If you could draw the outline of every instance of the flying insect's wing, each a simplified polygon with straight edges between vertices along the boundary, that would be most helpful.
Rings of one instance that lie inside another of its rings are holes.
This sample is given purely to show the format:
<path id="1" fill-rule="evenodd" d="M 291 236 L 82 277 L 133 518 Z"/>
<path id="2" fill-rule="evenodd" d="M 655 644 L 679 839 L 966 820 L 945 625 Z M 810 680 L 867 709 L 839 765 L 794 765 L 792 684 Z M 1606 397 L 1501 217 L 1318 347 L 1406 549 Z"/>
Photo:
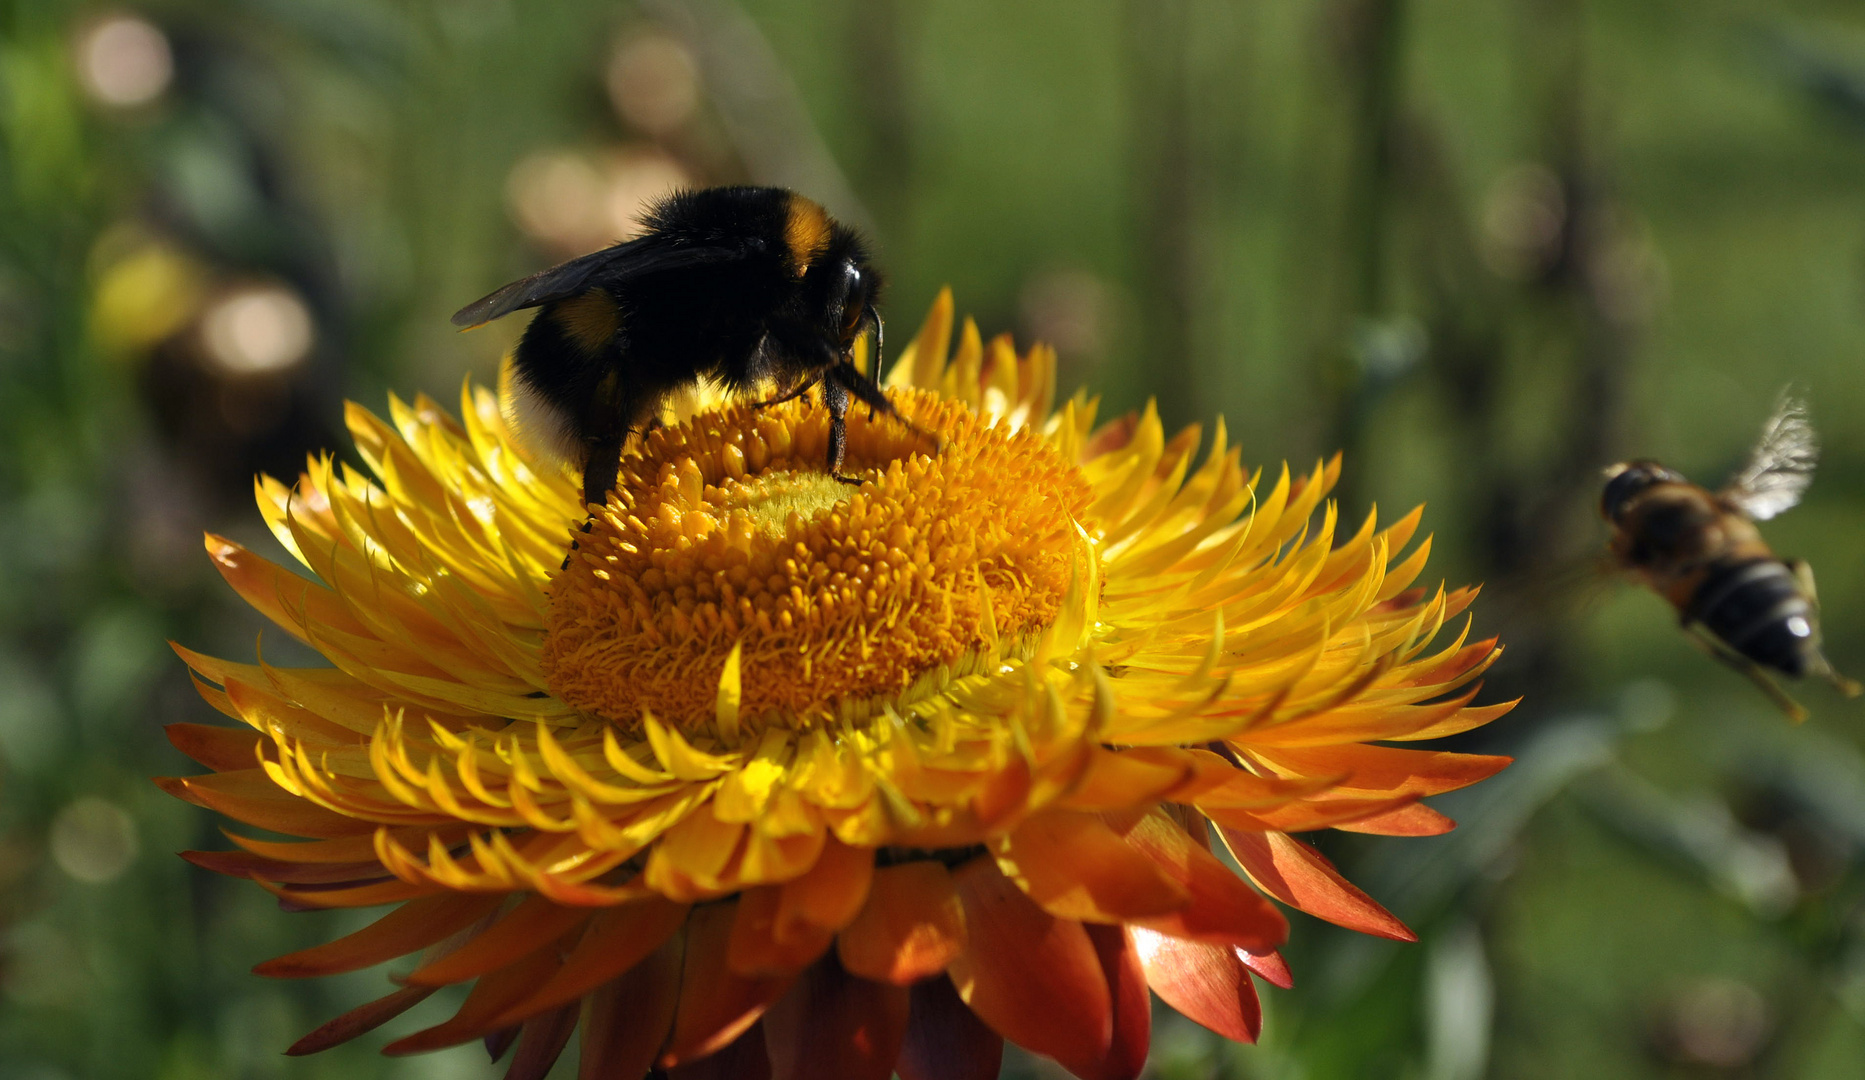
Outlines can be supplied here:
<path id="1" fill-rule="evenodd" d="M 610 281 L 623 281 L 632 277 L 736 260 L 743 257 L 746 249 L 739 245 L 672 246 L 652 236 L 626 242 L 574 259 L 505 286 L 457 311 L 450 322 L 464 329 L 472 329 L 510 313 L 577 295 L 595 284 L 598 277 Z"/>
<path id="2" fill-rule="evenodd" d="M 1805 401 L 1784 389 L 1745 465 L 1718 495 L 1753 520 L 1766 520 L 1796 505 L 1811 481 L 1818 457 L 1817 439 L 1809 421 Z"/>

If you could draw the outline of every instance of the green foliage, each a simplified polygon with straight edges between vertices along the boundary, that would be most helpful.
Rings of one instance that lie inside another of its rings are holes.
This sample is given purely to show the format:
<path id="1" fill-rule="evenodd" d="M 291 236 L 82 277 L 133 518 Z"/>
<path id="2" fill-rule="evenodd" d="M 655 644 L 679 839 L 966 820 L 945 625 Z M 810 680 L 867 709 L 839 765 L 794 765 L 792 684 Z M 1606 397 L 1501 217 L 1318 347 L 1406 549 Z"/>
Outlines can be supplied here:
<path id="1" fill-rule="evenodd" d="M 1865 764 L 1859 709 L 1814 685 L 1797 690 L 1815 719 L 1792 730 L 1748 686 L 1688 647 L 1661 601 L 1593 581 L 1597 468 L 1628 454 L 1654 455 L 1707 482 L 1738 460 L 1782 383 L 1806 387 L 1827 453 L 1807 505 L 1767 527 L 1771 542 L 1819 568 L 1831 656 L 1842 670 L 1865 672 L 1865 184 L 1865 19 L 1848 4 L 1422 0 L 1056 2 L 745 0 L 776 73 L 705 44 L 733 3 L 470 0 L 154 0 L 137 8 L 172 44 L 175 80 L 149 104 L 111 107 L 85 88 L 81 43 L 108 11 L 66 0 L 0 2 L 0 971 L 0 1077 L 467 1077 L 491 1074 L 475 1047 L 406 1062 L 376 1058 L 369 1038 L 311 1060 L 278 1055 L 303 1030 L 385 989 L 382 972 L 282 985 L 246 973 L 253 962 L 342 933 L 357 915 L 282 915 L 260 889 L 195 870 L 169 853 L 224 844 L 211 817 L 159 794 L 145 777 L 191 768 L 161 738 L 161 723 L 212 719 L 160 641 L 242 656 L 262 627 L 216 580 L 195 541 L 203 528 L 266 544 L 248 494 L 254 469 L 290 477 L 308 449 L 341 446 L 341 401 L 423 390 L 450 402 L 464 373 L 488 380 L 516 324 L 455 336 L 446 318 L 462 302 L 562 254 L 512 209 L 513 170 L 536 154 L 656 150 L 699 183 L 802 174 L 847 179 L 845 215 L 870 222 L 893 282 L 887 313 L 906 329 L 946 282 L 986 329 L 1057 336 L 1067 380 L 1090 383 L 1116 412 L 1156 395 L 1174 424 L 1224 415 L 1247 461 L 1347 450 L 1346 514 L 1429 503 L 1439 573 L 1490 582 L 1476 627 L 1513 645 L 1488 693 L 1529 702 L 1466 747 L 1518 754 L 1513 770 L 1436 804 L 1465 824 L 1446 838 L 1322 840 L 1346 870 L 1421 932 L 1417 946 L 1372 942 L 1297 916 L 1292 993 L 1267 989 L 1265 1045 L 1234 1049 L 1161 1012 L 1154 1063 L 1159 1078 L 1854 1076 L 1865 1051 Z M 283 283 L 306 305 L 317 337 L 300 366 L 255 384 L 205 370 L 193 306 L 248 281 Z M 659 21 L 701 38 L 699 111 L 658 134 L 617 115 L 603 87 L 615 45 Z M 798 105 L 776 160 L 753 152 L 739 109 L 759 96 Z M 273 634 L 268 658 L 300 655 Z"/>

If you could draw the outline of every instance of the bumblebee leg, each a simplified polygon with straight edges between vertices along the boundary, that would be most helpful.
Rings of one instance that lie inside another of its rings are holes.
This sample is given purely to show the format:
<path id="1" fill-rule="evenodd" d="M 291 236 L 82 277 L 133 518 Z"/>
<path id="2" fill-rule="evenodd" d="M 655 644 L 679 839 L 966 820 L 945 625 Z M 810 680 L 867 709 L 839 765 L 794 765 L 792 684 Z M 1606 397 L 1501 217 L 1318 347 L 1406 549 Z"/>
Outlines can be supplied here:
<path id="1" fill-rule="evenodd" d="M 932 443 L 936 454 L 940 445 L 938 437 L 914 424 L 900 414 L 878 384 L 866 378 L 845 358 L 829 369 L 826 377 L 827 383 L 841 386 L 869 407 L 871 416 L 876 413 L 888 416 L 914 434 Z"/>
<path id="2" fill-rule="evenodd" d="M 621 438 L 605 437 L 590 445 L 589 454 L 585 464 L 583 478 L 583 499 L 587 515 L 578 532 L 589 533 L 592 529 L 595 510 L 590 507 L 606 505 L 609 492 L 613 489 L 619 470 L 619 461 L 625 433 Z M 568 569 L 572 554 L 580 547 L 574 538 L 559 569 Z"/>
<path id="3" fill-rule="evenodd" d="M 1805 709 L 1784 691 L 1760 666 L 1730 648 L 1700 624 L 1691 622 L 1684 627 L 1692 639 L 1709 654 L 1749 678 L 1795 724 L 1804 722 L 1808 715 Z"/>
<path id="4" fill-rule="evenodd" d="M 600 507 L 606 505 L 610 491 L 614 488 L 619 471 L 620 457 L 625 435 L 618 437 L 604 437 L 590 444 L 589 456 L 585 464 L 583 476 L 583 500 L 586 506 L 592 505 Z"/>
<path id="5" fill-rule="evenodd" d="M 828 472 L 839 481 L 851 484 L 862 483 L 858 478 L 843 475 L 842 471 L 846 450 L 846 414 L 850 400 L 848 390 L 832 377 L 824 380 L 824 401 L 831 414 L 828 447 Z"/>
<path id="6" fill-rule="evenodd" d="M 1858 697 L 1865 689 L 1860 683 L 1841 674 L 1835 669 L 1820 650 L 1816 647 L 1813 651 L 1814 673 L 1828 681 L 1845 697 Z M 1819 605 L 1814 577 L 1810 565 L 1803 560 L 1788 560 L 1787 564 L 1809 602 L 1817 609 Z"/>
<path id="7" fill-rule="evenodd" d="M 801 383 L 795 387 L 784 391 L 777 396 L 769 399 L 753 403 L 753 409 L 763 409 L 787 402 L 807 394 L 816 384 L 820 380 L 820 375 Z"/>

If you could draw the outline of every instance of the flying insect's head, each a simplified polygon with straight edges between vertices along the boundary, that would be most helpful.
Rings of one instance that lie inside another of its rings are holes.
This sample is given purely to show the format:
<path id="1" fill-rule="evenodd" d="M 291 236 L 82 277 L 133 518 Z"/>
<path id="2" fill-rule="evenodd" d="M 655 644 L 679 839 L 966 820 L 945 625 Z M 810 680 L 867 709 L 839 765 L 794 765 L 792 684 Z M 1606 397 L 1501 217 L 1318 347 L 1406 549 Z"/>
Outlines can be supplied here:
<path id="1" fill-rule="evenodd" d="M 1607 481 L 1601 496 L 1600 511 L 1606 521 L 1617 524 L 1634 498 L 1656 484 L 1665 483 L 1688 483 L 1684 476 L 1650 459 L 1639 459 L 1617 464 L 1605 470 Z"/>

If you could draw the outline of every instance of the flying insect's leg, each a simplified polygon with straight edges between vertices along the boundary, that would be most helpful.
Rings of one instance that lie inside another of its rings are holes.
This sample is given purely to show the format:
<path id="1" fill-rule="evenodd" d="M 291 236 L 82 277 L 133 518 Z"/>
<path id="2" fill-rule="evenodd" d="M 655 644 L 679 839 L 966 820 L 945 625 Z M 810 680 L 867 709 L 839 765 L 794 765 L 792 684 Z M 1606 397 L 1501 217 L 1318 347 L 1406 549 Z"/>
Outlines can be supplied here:
<path id="1" fill-rule="evenodd" d="M 1699 623 L 1688 623 L 1685 628 L 1692 639 L 1709 654 L 1749 678 L 1794 723 L 1803 723 L 1807 717 L 1807 711 L 1790 697 L 1759 665 L 1731 649 Z"/>
<path id="2" fill-rule="evenodd" d="M 1817 591 L 1813 573 L 1809 564 L 1804 559 L 1786 560 L 1786 565 L 1795 578 L 1805 596 L 1817 609 L 1818 605 Z"/>
<path id="3" fill-rule="evenodd" d="M 1812 653 L 1814 672 L 1829 682 L 1846 697 L 1858 697 L 1865 689 L 1860 683 L 1837 672 L 1817 646 Z M 1787 564 L 1808 600 L 1817 611 L 1819 605 L 1813 573 L 1809 564 L 1803 560 L 1789 560 Z"/>

